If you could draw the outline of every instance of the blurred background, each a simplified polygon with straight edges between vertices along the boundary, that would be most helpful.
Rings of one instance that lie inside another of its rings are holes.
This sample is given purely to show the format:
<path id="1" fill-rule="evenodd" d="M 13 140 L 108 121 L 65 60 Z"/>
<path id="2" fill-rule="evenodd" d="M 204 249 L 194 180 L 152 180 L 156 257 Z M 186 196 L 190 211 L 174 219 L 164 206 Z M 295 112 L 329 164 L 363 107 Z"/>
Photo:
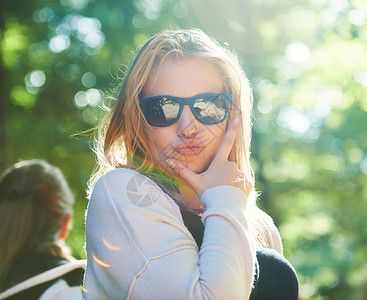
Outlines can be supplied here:
<path id="1" fill-rule="evenodd" d="M 146 41 L 148 37 L 163 29 L 180 27 L 185 28 L 198 27 L 213 35 L 224 45 L 236 51 L 252 84 L 255 98 L 252 161 L 257 177 L 256 188 L 262 193 L 258 204 L 274 218 L 283 238 L 285 254 L 297 271 L 300 282 L 300 295 L 302 299 L 367 299 L 367 33 L 367 3 L 362 0 L 214 0 L 99 0 L 1 0 L 0 6 L 0 171 L 22 159 L 41 158 L 61 168 L 73 190 L 76 199 L 73 229 L 68 240 L 75 257 L 84 259 L 84 216 L 87 203 L 85 190 L 87 181 L 95 165 L 89 137 L 80 133 L 96 126 L 100 113 L 99 105 L 103 96 L 111 91 L 134 55 L 137 47 Z"/>

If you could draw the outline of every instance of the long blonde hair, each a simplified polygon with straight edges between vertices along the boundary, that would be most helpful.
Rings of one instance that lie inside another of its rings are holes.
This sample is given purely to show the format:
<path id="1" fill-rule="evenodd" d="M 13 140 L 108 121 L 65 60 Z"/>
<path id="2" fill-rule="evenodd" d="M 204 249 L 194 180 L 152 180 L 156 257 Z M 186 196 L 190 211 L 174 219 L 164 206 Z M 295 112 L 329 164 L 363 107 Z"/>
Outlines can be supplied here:
<path id="1" fill-rule="evenodd" d="M 54 255 L 62 258 L 69 259 L 71 258 L 69 250 L 62 241 L 58 240 L 59 229 L 63 219 L 67 214 L 71 214 L 74 198 L 61 171 L 57 168 L 49 164 L 42 160 L 34 159 L 35 160 L 22 161 L 7 169 L 0 178 L 0 218 L 1 222 L 0 231 L 0 289 L 3 289 L 2 283 L 16 261 L 23 256 L 34 253 Z"/>
<path id="2" fill-rule="evenodd" d="M 227 122 L 239 115 L 241 119 L 241 125 L 236 137 L 234 145 L 229 156 L 229 160 L 236 162 L 240 170 L 244 171 L 250 182 L 255 186 L 254 174 L 250 164 L 250 148 L 252 125 L 252 108 L 253 104 L 252 93 L 249 81 L 242 69 L 236 55 L 227 47 L 222 47 L 217 41 L 198 29 L 185 30 L 180 29 L 176 30 L 166 30 L 157 34 L 147 41 L 137 54 L 125 76 L 117 88 L 119 92 L 118 97 L 108 97 L 112 102 L 112 107 L 105 105 L 107 113 L 99 128 L 95 147 L 98 163 L 98 167 L 89 181 L 89 196 L 96 181 L 104 174 L 111 170 L 123 167 L 132 168 L 154 179 L 164 190 L 169 192 L 180 207 L 184 206 L 174 189 L 169 188 L 169 181 L 166 176 L 154 176 L 157 172 L 152 165 L 153 157 L 149 147 L 153 142 L 147 134 L 148 125 L 139 107 L 138 99 L 153 67 L 169 56 L 173 56 L 179 59 L 197 58 L 212 63 L 223 77 L 225 92 L 232 94 L 233 99 Z M 263 246 L 262 225 L 257 221 L 256 216 L 252 216 L 255 239 Z M 254 190 L 248 199 L 250 207 L 256 208 L 256 193 Z"/>

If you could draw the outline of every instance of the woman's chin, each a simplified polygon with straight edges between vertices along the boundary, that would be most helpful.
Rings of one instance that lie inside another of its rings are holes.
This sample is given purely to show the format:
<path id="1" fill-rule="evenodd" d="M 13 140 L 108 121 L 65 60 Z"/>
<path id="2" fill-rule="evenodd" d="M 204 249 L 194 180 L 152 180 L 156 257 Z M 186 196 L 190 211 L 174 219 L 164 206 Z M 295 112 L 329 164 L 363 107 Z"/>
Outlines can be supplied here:
<path id="1" fill-rule="evenodd" d="M 175 158 L 176 159 L 184 166 L 187 168 L 188 168 L 193 172 L 197 174 L 200 174 L 207 170 L 208 166 L 208 164 L 205 164 L 204 166 L 203 162 L 191 161 L 183 160 Z M 164 170 L 168 171 L 168 173 L 175 177 L 177 177 L 177 175 L 168 165 L 164 164 L 163 165 L 162 162 L 159 164 L 163 171 Z"/>
<path id="2" fill-rule="evenodd" d="M 200 174 L 207 170 L 208 167 L 207 166 L 202 164 L 203 163 L 197 164 L 199 163 L 191 162 L 193 163 L 188 163 L 186 166 L 195 173 Z"/>

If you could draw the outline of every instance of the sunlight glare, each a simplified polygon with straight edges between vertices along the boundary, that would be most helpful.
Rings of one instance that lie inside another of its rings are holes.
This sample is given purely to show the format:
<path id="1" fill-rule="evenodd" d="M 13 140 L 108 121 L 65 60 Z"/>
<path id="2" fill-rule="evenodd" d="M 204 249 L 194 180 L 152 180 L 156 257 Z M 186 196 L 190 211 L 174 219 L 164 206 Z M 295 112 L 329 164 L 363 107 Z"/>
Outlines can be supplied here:
<path id="1" fill-rule="evenodd" d="M 294 41 L 287 46 L 286 51 L 286 57 L 288 61 L 297 64 L 302 64 L 308 61 L 312 56 L 311 50 L 310 49 L 307 45 L 300 41 Z"/>
<path id="2" fill-rule="evenodd" d="M 362 85 L 367 86 L 367 71 L 359 70 L 357 70 L 354 74 L 354 80 L 358 83 Z"/>
<path id="3" fill-rule="evenodd" d="M 348 15 L 348 19 L 350 22 L 351 23 L 359 27 L 363 26 L 364 25 L 366 21 L 366 17 L 360 10 L 356 9 L 352 10 L 351 10 Z"/>
<path id="4" fill-rule="evenodd" d="M 93 258 L 96 262 L 97 263 L 101 266 L 104 267 L 108 268 L 109 266 L 110 268 L 110 265 L 104 262 L 99 259 L 94 255 L 93 254 Z"/>
<path id="5" fill-rule="evenodd" d="M 277 119 L 277 123 L 282 127 L 285 127 L 297 133 L 303 133 L 307 131 L 310 127 L 310 121 L 303 113 L 296 109 L 292 107 L 291 107 L 286 111 L 280 113 Z"/>
<path id="6" fill-rule="evenodd" d="M 121 249 L 118 247 L 114 246 L 109 243 L 103 238 L 102 241 L 105 246 L 111 250 L 115 251 L 119 251 Z"/>
<path id="7" fill-rule="evenodd" d="M 239 33 L 243 33 L 247 31 L 244 26 L 239 23 L 233 20 L 227 20 L 229 27 L 234 31 Z"/>

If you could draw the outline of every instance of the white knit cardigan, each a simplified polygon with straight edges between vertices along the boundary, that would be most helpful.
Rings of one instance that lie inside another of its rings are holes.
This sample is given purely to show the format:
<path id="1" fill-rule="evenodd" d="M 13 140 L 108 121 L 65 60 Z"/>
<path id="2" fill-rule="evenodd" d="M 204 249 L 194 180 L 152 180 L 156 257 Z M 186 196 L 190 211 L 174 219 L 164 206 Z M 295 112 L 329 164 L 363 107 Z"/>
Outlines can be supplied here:
<path id="1" fill-rule="evenodd" d="M 202 217 L 205 228 L 203 242 L 200 250 L 184 223 L 178 206 L 155 182 L 135 171 L 127 169 L 118 169 L 108 173 L 100 178 L 94 188 L 87 211 L 86 220 L 86 241 L 87 263 L 84 286 L 87 299 L 248 299 L 253 285 L 256 259 L 256 253 L 248 231 L 246 216 L 247 199 L 243 191 L 233 186 L 223 185 L 208 189 L 202 194 L 201 201 L 206 209 Z M 282 246 L 279 234 L 270 217 L 264 213 L 266 225 L 266 239 L 271 247 L 282 253 Z"/>

